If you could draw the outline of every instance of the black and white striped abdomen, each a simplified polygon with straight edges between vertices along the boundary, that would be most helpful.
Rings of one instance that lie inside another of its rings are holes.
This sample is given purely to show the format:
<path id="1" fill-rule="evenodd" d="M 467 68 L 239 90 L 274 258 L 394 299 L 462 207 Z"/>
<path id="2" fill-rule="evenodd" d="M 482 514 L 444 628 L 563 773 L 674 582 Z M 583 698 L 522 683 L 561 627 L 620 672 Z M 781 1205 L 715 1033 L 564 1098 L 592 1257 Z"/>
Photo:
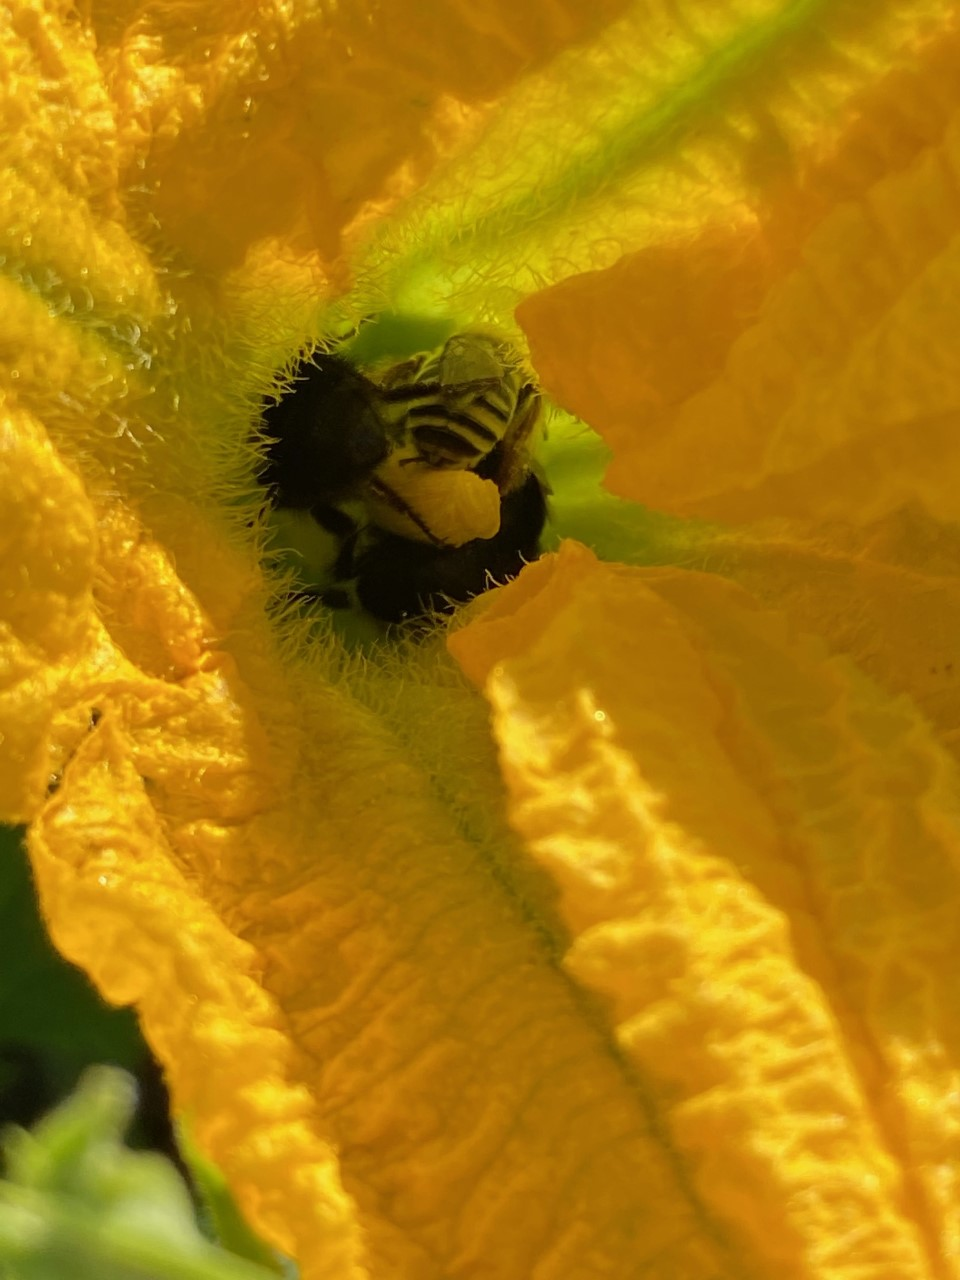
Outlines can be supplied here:
<path id="1" fill-rule="evenodd" d="M 405 367 L 405 378 L 383 388 L 382 397 L 395 421 L 402 421 L 404 432 L 420 458 L 431 466 L 441 468 L 473 469 L 502 441 L 531 389 L 519 370 L 491 357 L 486 365 L 478 361 L 466 369 L 462 360 L 452 367 L 448 347 Z"/>

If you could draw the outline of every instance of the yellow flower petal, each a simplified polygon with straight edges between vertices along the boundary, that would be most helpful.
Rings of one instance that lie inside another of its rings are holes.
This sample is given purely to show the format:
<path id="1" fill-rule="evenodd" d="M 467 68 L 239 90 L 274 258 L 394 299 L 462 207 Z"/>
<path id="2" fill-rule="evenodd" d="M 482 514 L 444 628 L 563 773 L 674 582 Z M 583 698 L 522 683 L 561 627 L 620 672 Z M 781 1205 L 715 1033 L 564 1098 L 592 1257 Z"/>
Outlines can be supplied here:
<path id="1" fill-rule="evenodd" d="M 95 562 L 94 519 L 80 483 L 58 459 L 39 425 L 24 412 L 13 409 L 0 417 L 0 491 L 4 496 L 0 542 L 0 590 L 6 606 L 2 634 L 3 679 L 0 688 L 0 722 L 4 727 L 0 751 L 0 796 L 5 819 L 24 822 L 34 815 L 57 757 L 48 758 L 46 746 L 63 685 L 67 682 L 77 651 L 87 643 L 90 625 L 88 583 Z"/>
<path id="2" fill-rule="evenodd" d="M 954 953 L 960 912 L 958 773 L 909 704 L 892 705 L 850 666 L 721 579 L 691 573 L 603 565 L 584 549 L 568 543 L 497 596 L 449 646 L 490 700 L 514 826 L 561 891 L 561 912 L 572 937 L 563 965 L 575 981 L 605 999 L 619 1044 L 656 1102 L 668 1143 L 680 1153 L 702 1200 L 719 1216 L 746 1268 L 763 1275 L 905 1277 L 936 1275 L 935 1258 L 956 1257 L 960 1069 L 952 1057 L 959 1029 Z"/>
<path id="3" fill-rule="evenodd" d="M 650 1133 L 644 1103 L 570 985 L 557 974 L 550 950 L 431 794 L 428 780 L 343 698 L 303 687 L 310 737 L 278 756 L 259 732 L 250 696 L 226 655 L 206 650 L 202 618 L 153 548 L 108 525 L 101 533 L 100 570 L 123 577 L 124 592 L 113 600 L 135 644 L 141 621 L 179 639 L 181 651 L 164 680 L 133 668 L 91 618 L 91 652 L 74 654 L 72 696 L 96 700 L 97 722 L 79 725 L 57 789 L 31 828 L 31 853 L 55 940 L 115 1002 L 135 1002 L 152 1044 L 167 1068 L 176 1104 L 190 1114 L 199 1140 L 230 1175 L 255 1223 L 299 1260 L 304 1276 L 381 1274 L 435 1275 L 482 1262 L 503 1276 L 527 1277 L 537 1265 L 560 1275 L 647 1257 L 690 1276 L 725 1274 L 725 1263 L 668 1154 Z M 289 728 L 298 718 L 275 687 L 269 701 Z M 365 767 L 351 777 L 352 756 Z M 249 641 L 237 650 L 250 663 Z"/>
<path id="4" fill-rule="evenodd" d="M 800 76 L 809 123 L 778 166 L 771 162 L 800 122 L 787 126 L 778 119 L 791 79 L 770 99 L 762 65 L 755 85 L 745 76 L 742 91 L 759 93 L 773 135 L 737 150 L 739 161 L 757 164 L 751 216 L 721 221 L 638 250 L 604 271 L 576 276 L 524 302 L 518 312 L 547 391 L 605 435 L 615 451 L 607 482 L 612 491 L 669 511 L 738 522 L 773 516 L 805 520 L 876 520 L 913 498 L 941 519 L 957 519 L 960 508 L 952 477 L 960 464 L 956 415 L 960 399 L 960 373 L 953 342 L 960 259 L 956 238 L 960 222 L 956 177 L 960 164 L 960 42 L 941 5 L 877 6 L 878 28 L 863 29 L 871 54 L 840 41 L 823 63 Z M 835 119 L 821 120 L 820 87 L 834 57 L 842 62 L 847 99 Z M 864 74 L 879 56 L 884 73 Z"/>

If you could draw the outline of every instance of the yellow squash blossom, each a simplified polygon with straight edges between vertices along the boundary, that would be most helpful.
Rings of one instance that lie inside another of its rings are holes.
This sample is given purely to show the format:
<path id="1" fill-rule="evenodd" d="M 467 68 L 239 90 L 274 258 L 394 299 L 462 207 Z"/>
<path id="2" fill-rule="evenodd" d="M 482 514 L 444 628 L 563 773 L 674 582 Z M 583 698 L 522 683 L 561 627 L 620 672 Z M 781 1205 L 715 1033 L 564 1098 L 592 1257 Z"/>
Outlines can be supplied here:
<path id="1" fill-rule="evenodd" d="M 30 851 L 51 936 L 114 1003 L 133 1002 L 199 1144 L 224 1169 L 253 1224 L 299 1262 L 304 1280 L 947 1280 L 960 1275 L 960 585 L 960 21 L 952 0 L 687 0 L 681 5 L 600 0 L 345 1 L 9 0 L 2 35 L 0 817 L 30 823 Z M 250 434 L 258 406 L 303 344 L 386 308 L 512 327 L 553 399 L 602 435 L 613 457 L 601 490 L 602 449 L 587 427 L 556 425 L 546 448 L 560 548 L 472 607 L 446 639 L 352 656 L 322 621 L 272 620 Z"/>

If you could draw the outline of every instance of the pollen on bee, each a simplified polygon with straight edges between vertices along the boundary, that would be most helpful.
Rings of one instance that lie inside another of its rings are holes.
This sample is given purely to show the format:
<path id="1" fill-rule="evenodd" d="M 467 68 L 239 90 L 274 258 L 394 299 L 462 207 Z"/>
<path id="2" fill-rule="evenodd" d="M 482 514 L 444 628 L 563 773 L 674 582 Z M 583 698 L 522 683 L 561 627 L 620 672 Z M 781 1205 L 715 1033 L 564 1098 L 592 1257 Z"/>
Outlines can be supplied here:
<path id="1" fill-rule="evenodd" d="M 400 501 L 394 506 L 382 501 L 369 502 L 371 516 L 380 527 L 418 541 L 433 540 L 451 547 L 459 547 L 472 540 L 492 538 L 499 531 L 501 506 L 499 489 L 495 483 L 466 470 L 442 470 L 425 465 L 391 466 L 387 463 L 378 473 L 389 492 Z"/>

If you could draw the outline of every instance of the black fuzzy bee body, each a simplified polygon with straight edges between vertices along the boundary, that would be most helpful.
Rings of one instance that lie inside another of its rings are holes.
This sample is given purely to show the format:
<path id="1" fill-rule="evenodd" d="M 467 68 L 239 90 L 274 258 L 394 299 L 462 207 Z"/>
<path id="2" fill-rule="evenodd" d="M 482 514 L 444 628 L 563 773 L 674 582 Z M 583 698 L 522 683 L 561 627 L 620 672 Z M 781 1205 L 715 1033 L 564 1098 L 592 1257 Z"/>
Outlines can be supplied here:
<path id="1" fill-rule="evenodd" d="M 392 445 L 389 427 L 378 406 L 377 386 L 345 360 L 334 355 L 317 353 L 298 362 L 289 391 L 264 407 L 262 415 L 263 430 L 271 438 L 265 463 L 258 477 L 278 507 L 312 511 L 331 506 L 358 493 L 369 476 L 388 455 Z"/>
<path id="2" fill-rule="evenodd" d="M 356 588 L 359 601 L 367 611 L 384 621 L 398 623 L 432 613 L 441 613 L 517 576 L 525 564 L 538 559 L 540 539 L 547 514 L 544 487 L 532 471 L 520 487 L 502 498 L 500 530 L 490 539 L 474 539 L 457 548 L 438 548 L 410 541 L 393 534 L 381 534 L 356 560 Z"/>
<path id="3" fill-rule="evenodd" d="M 289 390 L 263 408 L 262 422 L 268 445 L 260 478 L 275 508 L 306 512 L 338 543 L 328 585 L 314 593 L 333 607 L 344 604 L 343 583 L 351 581 L 361 606 L 382 621 L 399 622 L 448 609 L 517 574 L 525 563 L 536 558 L 547 512 L 544 487 L 530 465 L 529 443 L 540 416 L 540 398 L 506 343 L 483 334 L 456 334 L 437 352 L 366 374 L 336 354 L 316 354 L 298 362 Z M 397 477 L 408 465 L 418 472 L 470 471 L 497 486 L 501 528 L 492 536 L 449 545 L 436 533 L 430 513 L 403 496 Z M 384 528 L 385 510 L 410 537 Z"/>

